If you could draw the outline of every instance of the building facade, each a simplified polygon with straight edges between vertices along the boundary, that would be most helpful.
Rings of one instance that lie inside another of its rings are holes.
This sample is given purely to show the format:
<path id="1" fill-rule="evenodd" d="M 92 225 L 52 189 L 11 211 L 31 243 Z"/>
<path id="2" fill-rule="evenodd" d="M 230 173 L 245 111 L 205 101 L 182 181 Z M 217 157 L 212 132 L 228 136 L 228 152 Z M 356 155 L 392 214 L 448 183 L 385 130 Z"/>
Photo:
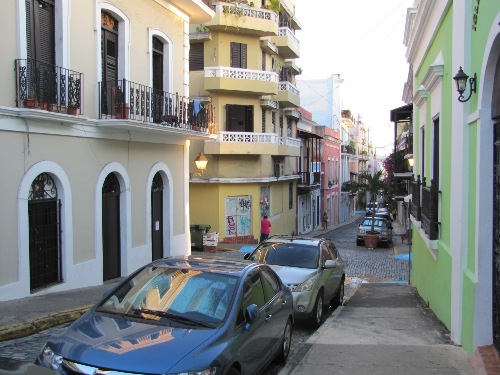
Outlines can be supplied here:
<path id="1" fill-rule="evenodd" d="M 500 239 L 498 165 L 500 130 L 500 3 L 490 0 L 461 2 L 420 0 L 408 12 L 405 34 L 406 54 L 410 67 L 408 87 L 412 88 L 410 96 L 406 89 L 404 97 L 413 101 L 413 148 L 415 180 L 412 187 L 411 215 L 413 260 L 412 265 L 412 282 L 424 300 L 451 332 L 452 339 L 470 353 L 485 345 L 500 347 Z M 467 87 L 459 93 L 454 79 L 462 69 L 472 80 L 466 80 Z"/>
<path id="2" fill-rule="evenodd" d="M 0 182 L 2 215 L 0 229 L 2 262 L 0 266 L 0 301 L 100 284 L 107 280 L 128 275 L 140 266 L 158 257 L 189 253 L 189 140 L 208 139 L 208 106 L 202 109 L 195 121 L 192 102 L 189 98 L 188 58 L 189 22 L 208 22 L 214 15 L 213 10 L 201 2 L 175 0 L 168 3 L 141 1 L 8 0 L 3 2 L 0 26 L 4 38 L 0 60 L 2 88 L 0 95 L 0 168 L 3 176 Z M 203 130 L 194 129 L 195 122 L 203 126 Z"/>
<path id="3" fill-rule="evenodd" d="M 299 91 L 296 86 L 295 76 L 301 72 L 294 62 L 300 53 L 300 45 L 294 32 L 301 27 L 295 16 L 294 1 L 266 1 L 230 3 L 210 1 L 216 16 L 210 22 L 192 24 L 190 30 L 190 95 L 199 97 L 201 102 L 208 103 L 214 108 L 212 139 L 192 144 L 191 158 L 202 152 L 208 158 L 208 166 L 204 175 L 190 179 L 190 211 L 192 223 L 210 225 L 212 231 L 219 232 L 219 241 L 229 243 L 256 243 L 260 235 L 260 219 L 267 214 L 272 223 L 271 233 L 290 234 L 297 231 L 297 183 L 300 177 L 297 165 L 301 142 L 297 137 L 297 121 L 300 115 L 296 109 L 300 103 Z"/>

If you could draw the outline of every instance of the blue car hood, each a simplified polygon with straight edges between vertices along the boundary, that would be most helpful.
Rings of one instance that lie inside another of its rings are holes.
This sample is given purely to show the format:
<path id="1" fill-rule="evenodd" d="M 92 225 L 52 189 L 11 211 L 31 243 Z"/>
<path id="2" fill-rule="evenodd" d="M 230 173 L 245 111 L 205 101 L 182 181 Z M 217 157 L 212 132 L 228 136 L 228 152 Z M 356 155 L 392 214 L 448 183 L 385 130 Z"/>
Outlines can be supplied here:
<path id="1" fill-rule="evenodd" d="M 203 344 L 199 351 L 206 346 L 206 342 L 217 333 L 220 329 L 194 328 L 173 323 L 173 326 L 149 324 L 91 312 L 83 316 L 69 327 L 62 336 L 52 339 L 49 343 L 61 356 L 72 361 L 96 367 L 131 372 L 157 374 L 165 373 Z"/>

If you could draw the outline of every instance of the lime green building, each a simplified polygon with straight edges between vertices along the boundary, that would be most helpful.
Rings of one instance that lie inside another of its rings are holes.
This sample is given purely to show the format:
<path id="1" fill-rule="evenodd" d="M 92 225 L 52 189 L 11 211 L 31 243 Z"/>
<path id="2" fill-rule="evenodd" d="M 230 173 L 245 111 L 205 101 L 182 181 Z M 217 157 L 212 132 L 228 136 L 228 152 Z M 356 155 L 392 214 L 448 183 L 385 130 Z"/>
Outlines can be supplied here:
<path id="1" fill-rule="evenodd" d="M 413 169 L 415 179 L 412 184 L 410 211 L 412 234 L 412 282 L 425 302 L 450 331 L 453 340 L 471 354 L 480 346 L 494 345 L 500 349 L 500 94 L 500 2 L 493 0 L 472 0 L 462 1 L 440 0 L 415 0 L 413 8 L 408 9 L 404 40 L 407 47 L 406 57 L 409 64 L 408 82 L 405 86 L 404 98 L 407 103 L 413 103 L 413 154 L 415 162 Z M 462 71 L 468 76 L 461 83 L 467 87 L 457 86 Z"/>

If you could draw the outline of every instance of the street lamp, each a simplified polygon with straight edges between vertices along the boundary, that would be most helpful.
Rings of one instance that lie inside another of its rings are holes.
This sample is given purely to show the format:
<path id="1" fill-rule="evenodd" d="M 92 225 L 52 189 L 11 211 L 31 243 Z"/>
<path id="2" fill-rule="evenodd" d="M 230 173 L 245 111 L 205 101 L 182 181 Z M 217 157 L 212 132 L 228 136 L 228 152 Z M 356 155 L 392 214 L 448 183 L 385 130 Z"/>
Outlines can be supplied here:
<path id="1" fill-rule="evenodd" d="M 456 83 L 459 94 L 458 100 L 461 102 L 467 102 L 471 97 L 472 93 L 476 93 L 476 88 L 477 76 L 475 72 L 473 77 L 469 78 L 469 76 L 463 72 L 461 65 L 459 71 L 453 78 Z M 467 79 L 470 83 L 470 92 L 467 98 L 464 98 L 463 93 L 465 92 L 467 85 Z"/>
<path id="2" fill-rule="evenodd" d="M 200 153 L 195 159 L 194 161 L 199 172 L 193 173 L 192 172 L 191 177 L 201 177 L 207 166 L 208 160 L 204 154 L 202 153 Z"/>

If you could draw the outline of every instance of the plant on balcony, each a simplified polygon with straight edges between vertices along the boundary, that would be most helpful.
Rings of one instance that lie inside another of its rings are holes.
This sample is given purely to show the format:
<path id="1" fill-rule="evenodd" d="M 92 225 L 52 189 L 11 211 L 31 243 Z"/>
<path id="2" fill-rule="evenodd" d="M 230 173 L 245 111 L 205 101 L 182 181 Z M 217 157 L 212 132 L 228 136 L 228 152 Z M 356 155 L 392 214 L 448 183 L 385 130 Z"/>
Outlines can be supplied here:
<path id="1" fill-rule="evenodd" d="M 27 96 L 24 102 L 24 106 L 27 108 L 35 108 L 36 106 L 36 98 L 35 91 L 33 87 L 31 87 Z"/>
<path id="2" fill-rule="evenodd" d="M 196 32 L 199 33 L 204 33 L 208 32 L 208 28 L 205 25 L 201 24 L 196 27 Z"/>
<path id="3" fill-rule="evenodd" d="M 114 109 L 115 119 L 128 119 L 129 117 L 130 108 L 128 104 L 125 103 L 125 96 L 121 87 L 117 86 L 115 86 L 114 88 L 113 86 L 114 105 Z"/>
<path id="4" fill-rule="evenodd" d="M 243 15 L 243 8 L 238 5 L 240 4 L 237 4 L 233 5 L 224 5 L 223 8 L 223 13 L 226 20 L 226 30 L 228 26 L 228 17 L 232 17 L 234 19 L 237 30 L 239 30 L 239 24 L 240 20 Z"/>

